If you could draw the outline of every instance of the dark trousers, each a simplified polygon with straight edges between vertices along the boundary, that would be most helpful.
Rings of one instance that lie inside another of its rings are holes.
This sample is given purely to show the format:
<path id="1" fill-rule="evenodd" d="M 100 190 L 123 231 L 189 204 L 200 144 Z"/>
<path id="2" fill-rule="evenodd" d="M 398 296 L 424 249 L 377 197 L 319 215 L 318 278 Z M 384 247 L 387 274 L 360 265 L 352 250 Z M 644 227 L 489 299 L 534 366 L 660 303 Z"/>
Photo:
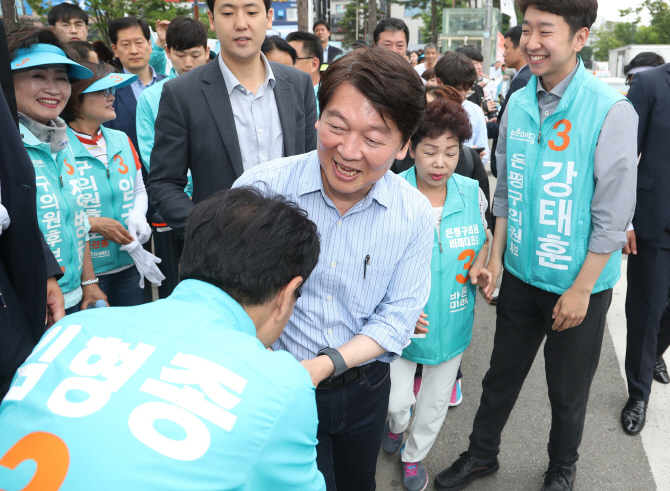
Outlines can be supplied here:
<path id="1" fill-rule="evenodd" d="M 626 299 L 627 334 L 627 345 L 625 366 L 628 383 L 629 396 L 637 400 L 648 401 L 653 377 L 653 368 L 656 358 L 664 353 L 670 344 L 670 313 L 667 308 L 670 290 L 670 229 L 666 228 L 659 237 L 653 240 L 645 240 L 637 237 L 638 254 L 628 256 L 628 287 Z"/>
<path id="2" fill-rule="evenodd" d="M 327 389 L 316 389 L 316 398 L 319 422 L 317 436 L 317 464 L 325 479 L 328 491 L 373 491 L 376 487 L 375 477 L 377 460 L 387 413 L 391 382 L 389 364 L 381 362 L 373 362 L 373 366 L 358 379 L 342 387 Z"/>
<path id="3" fill-rule="evenodd" d="M 570 465 L 578 460 L 578 448 L 581 442 L 590 387 L 598 365 L 606 318 L 612 297 L 612 289 L 591 295 L 587 313 L 582 324 L 562 332 L 552 331 L 552 312 L 560 296 L 531 286 L 505 271 L 500 289 L 494 345 L 489 369 L 482 383 L 483 392 L 470 437 L 470 453 L 479 459 L 493 459 L 499 452 L 501 434 L 512 410 L 541 343 L 546 338 L 544 351 L 546 376 L 552 413 L 552 420 L 548 448 L 550 460 L 558 464 Z"/>
<path id="4" fill-rule="evenodd" d="M 140 275 L 135 265 L 131 267 L 119 272 L 111 274 L 105 274 L 98 276 L 99 280 L 99 287 L 107 297 L 108 304 L 113 307 L 130 306 L 143 305 L 144 291 L 139 285 Z M 145 287 L 151 289 L 151 284 L 145 279 Z"/>

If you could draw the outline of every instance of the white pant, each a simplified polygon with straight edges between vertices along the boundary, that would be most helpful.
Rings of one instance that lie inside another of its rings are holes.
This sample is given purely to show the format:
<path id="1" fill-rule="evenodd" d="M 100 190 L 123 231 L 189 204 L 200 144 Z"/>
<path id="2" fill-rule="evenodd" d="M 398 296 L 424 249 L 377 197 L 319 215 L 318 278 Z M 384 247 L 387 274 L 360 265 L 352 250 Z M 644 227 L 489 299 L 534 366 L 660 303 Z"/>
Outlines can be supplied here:
<path id="1" fill-rule="evenodd" d="M 461 362 L 462 353 L 455 357 L 438 365 L 424 365 L 421 386 L 416 399 L 413 392 L 414 378 L 417 363 L 401 358 L 390 364 L 391 386 L 388 414 L 390 430 L 394 433 L 401 433 L 407 429 L 410 418 L 410 407 L 416 402 L 414 421 L 400 459 L 404 462 L 416 462 L 421 461 L 425 458 L 432 447 L 437 437 L 447 413 L 451 396 L 459 367 Z"/>

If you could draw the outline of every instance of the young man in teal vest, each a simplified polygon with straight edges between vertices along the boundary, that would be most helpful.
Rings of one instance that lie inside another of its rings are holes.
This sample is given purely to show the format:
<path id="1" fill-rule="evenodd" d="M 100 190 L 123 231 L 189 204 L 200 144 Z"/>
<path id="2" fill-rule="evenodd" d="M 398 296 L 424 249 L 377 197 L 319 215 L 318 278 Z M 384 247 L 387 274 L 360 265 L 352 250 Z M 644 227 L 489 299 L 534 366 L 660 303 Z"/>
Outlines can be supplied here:
<path id="1" fill-rule="evenodd" d="M 317 263 L 320 249 L 317 227 L 300 208 L 279 196 L 267 196 L 248 187 L 219 193 L 195 207 L 189 216 L 180 271 L 182 281 L 168 299 L 133 307 L 97 308 L 68 316 L 48 330 L 16 375 L 0 409 L 0 488 L 21 489 L 30 481 L 40 490 L 127 489 L 151 491 L 260 490 L 325 491 L 325 481 L 316 464 L 317 407 L 310 373 L 287 352 L 266 350 L 279 337 L 291 315 L 302 288 Z"/>
<path id="2" fill-rule="evenodd" d="M 541 490 L 546 491 L 569 491 L 573 488 L 590 387 L 599 359 L 606 317 L 612 297 L 612 288 L 620 277 L 622 249 L 635 206 L 637 150 L 637 116 L 631 104 L 618 93 L 587 73 L 578 55 L 597 16 L 597 0 L 517 0 L 517 4 L 524 15 L 521 48 L 533 74 L 526 87 L 513 95 L 501 123 L 497 154 L 499 173 L 493 211 L 497 219 L 489 268 L 495 281 L 505 265 L 497 314 L 496 333 L 490 367 L 483 381 L 483 394 L 470 437 L 470 447 L 454 464 L 435 477 L 436 490 L 463 490 L 473 479 L 497 472 L 501 435 L 541 343 L 546 339 L 544 353 L 552 420 L 548 449 L 550 463 Z"/>

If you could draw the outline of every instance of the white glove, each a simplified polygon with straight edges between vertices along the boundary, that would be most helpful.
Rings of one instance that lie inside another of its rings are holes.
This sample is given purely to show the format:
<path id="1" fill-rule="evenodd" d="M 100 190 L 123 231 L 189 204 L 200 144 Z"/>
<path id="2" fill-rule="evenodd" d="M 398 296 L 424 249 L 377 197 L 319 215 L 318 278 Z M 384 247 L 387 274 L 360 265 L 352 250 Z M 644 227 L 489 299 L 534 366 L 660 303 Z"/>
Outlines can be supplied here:
<path id="1" fill-rule="evenodd" d="M 0 205 L 0 234 L 1 234 L 3 230 L 7 229 L 11 222 L 7 211 L 5 207 L 1 204 Z"/>
<path id="2" fill-rule="evenodd" d="M 162 282 L 165 278 L 157 266 L 162 260 L 149 252 L 143 249 L 139 241 L 136 240 L 127 245 L 121 246 L 120 250 L 128 252 L 135 264 L 141 277 L 139 284 L 140 288 L 144 288 L 144 278 L 157 285 L 157 286 L 161 286 Z"/>
<path id="3" fill-rule="evenodd" d="M 145 216 L 140 213 L 135 211 L 131 211 L 128 220 L 128 230 L 131 236 L 136 239 L 142 244 L 146 243 L 149 239 L 151 235 L 151 229 L 146 220 Z"/>

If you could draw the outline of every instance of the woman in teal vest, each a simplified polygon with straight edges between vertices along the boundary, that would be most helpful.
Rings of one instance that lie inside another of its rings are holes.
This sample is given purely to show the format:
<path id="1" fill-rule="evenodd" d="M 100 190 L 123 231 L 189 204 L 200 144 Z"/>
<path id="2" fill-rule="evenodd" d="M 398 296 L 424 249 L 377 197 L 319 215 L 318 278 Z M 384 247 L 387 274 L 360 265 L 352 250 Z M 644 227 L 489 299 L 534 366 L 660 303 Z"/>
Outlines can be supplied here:
<path id="1" fill-rule="evenodd" d="M 74 158 L 66 132 L 66 124 L 59 117 L 69 99 L 71 91 L 70 79 L 87 79 L 93 75 L 90 70 L 74 62 L 68 55 L 59 36 L 53 28 L 35 27 L 30 26 L 11 33 L 8 38 L 20 126 L 20 130 L 26 150 L 32 160 L 36 176 L 36 207 L 39 225 L 51 250 L 61 266 L 63 276 L 58 283 L 64 295 L 66 314 L 70 314 L 106 298 L 98 286 L 91 260 L 88 232 L 90 227 L 83 206 L 82 195 L 74 168 Z"/>
<path id="2" fill-rule="evenodd" d="M 416 403 L 416 416 L 401 456 L 404 471 L 403 484 L 410 491 L 424 490 L 428 478 L 422 462 L 430 450 L 437 436 L 447 412 L 452 391 L 463 353 L 471 341 L 475 299 L 475 283 L 489 291 L 491 274 L 484 269 L 488 252 L 486 213 L 488 203 L 476 180 L 453 174 L 458 162 L 460 146 L 471 137 L 472 131 L 468 115 L 461 105 L 449 100 L 439 99 L 429 103 L 425 119 L 413 136 L 410 151 L 416 165 L 399 175 L 429 198 L 435 213 L 434 243 L 431 266 L 432 285 L 430 297 L 419 320 L 411 343 L 403 350 L 402 357 L 391 364 L 391 390 L 388 413 L 389 417 L 383 441 L 384 450 L 392 454 L 401 446 L 410 418 L 410 408 Z M 414 377 L 417 363 L 424 364 L 422 384 L 416 398 L 413 393 Z"/>
<path id="3" fill-rule="evenodd" d="M 160 274 L 156 265 L 160 261 L 140 246 L 149 240 L 151 231 L 146 219 L 148 200 L 142 177 L 140 160 L 129 138 L 125 133 L 102 126 L 104 122 L 114 119 L 116 115 L 113 105 L 115 90 L 130 84 L 136 79 L 136 75 L 115 73 L 112 67 L 107 65 L 96 65 L 81 62 L 95 73 L 91 79 L 78 81 L 72 85 L 72 95 L 63 113 L 63 119 L 69 124 L 67 130 L 75 160 L 75 166 L 83 196 L 85 210 L 91 225 L 91 252 L 94 269 L 100 280 L 100 285 L 112 306 L 132 306 L 142 304 L 144 296 L 143 288 L 145 276 L 154 282 Z M 151 268 L 148 274 L 143 268 L 146 262 Z"/>

